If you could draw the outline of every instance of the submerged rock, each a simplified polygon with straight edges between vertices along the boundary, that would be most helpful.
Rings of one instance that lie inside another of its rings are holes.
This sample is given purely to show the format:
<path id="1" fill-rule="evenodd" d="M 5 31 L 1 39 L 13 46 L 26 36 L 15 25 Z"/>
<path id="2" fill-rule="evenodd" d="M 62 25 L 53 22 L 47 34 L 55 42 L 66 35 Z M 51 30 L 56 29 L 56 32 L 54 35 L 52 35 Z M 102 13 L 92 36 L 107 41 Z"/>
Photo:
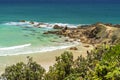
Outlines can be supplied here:
<path id="1" fill-rule="evenodd" d="M 20 22 L 27 22 L 24 20 L 20 20 Z"/>

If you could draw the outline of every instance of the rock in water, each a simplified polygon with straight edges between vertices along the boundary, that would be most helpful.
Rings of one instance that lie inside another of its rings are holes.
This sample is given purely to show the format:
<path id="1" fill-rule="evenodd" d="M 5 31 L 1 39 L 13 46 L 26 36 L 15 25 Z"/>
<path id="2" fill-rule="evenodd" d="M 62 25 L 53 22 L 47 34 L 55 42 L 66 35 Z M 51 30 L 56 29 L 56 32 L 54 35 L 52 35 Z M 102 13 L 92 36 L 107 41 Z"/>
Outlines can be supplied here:
<path id="1" fill-rule="evenodd" d="M 25 20 L 20 20 L 20 22 L 25 22 Z"/>
<path id="2" fill-rule="evenodd" d="M 54 25 L 53 28 L 56 29 L 62 29 L 63 27 L 58 25 Z"/>
<path id="3" fill-rule="evenodd" d="M 32 22 L 31 20 L 30 24 L 34 24 L 33 20 Z"/>

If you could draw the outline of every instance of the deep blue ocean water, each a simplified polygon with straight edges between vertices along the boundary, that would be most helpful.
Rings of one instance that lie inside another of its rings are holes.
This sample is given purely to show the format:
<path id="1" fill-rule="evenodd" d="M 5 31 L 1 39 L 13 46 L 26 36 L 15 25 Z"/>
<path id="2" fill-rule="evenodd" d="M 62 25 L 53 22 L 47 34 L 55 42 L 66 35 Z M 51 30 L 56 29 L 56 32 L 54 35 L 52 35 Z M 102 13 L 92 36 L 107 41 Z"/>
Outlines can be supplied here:
<path id="1" fill-rule="evenodd" d="M 63 1 L 63 0 L 59 2 L 54 2 L 56 0 L 54 0 L 51 2 L 49 2 L 49 0 L 46 2 L 45 1 L 36 3 L 37 2 L 32 2 L 32 0 L 30 0 L 31 2 L 27 3 L 28 0 L 27 0 L 23 4 L 23 0 L 20 2 L 21 1 L 15 2 L 14 1 L 12 2 L 5 3 L 5 1 L 0 2 L 0 56 L 11 55 L 18 54 L 31 53 L 38 52 L 49 51 L 57 49 L 65 48 L 74 44 L 66 43 L 65 44 L 64 39 L 59 38 L 59 36 L 51 35 L 44 35 L 43 33 L 46 31 L 51 30 L 47 28 L 39 28 L 39 29 L 34 27 L 26 28 L 25 25 L 21 25 L 17 26 L 18 25 L 11 25 L 14 23 L 16 24 L 21 20 L 33 21 L 47 23 L 58 23 L 77 24 L 92 24 L 98 22 L 111 23 L 116 24 L 120 24 L 120 5 L 118 0 L 118 3 L 114 2 L 107 2 L 108 0 L 101 2 L 92 2 L 85 0 L 81 2 L 78 1 L 80 0 L 76 0 L 76 2 L 72 1 L 73 0 L 69 1 L 65 0 L 66 2 Z M 9 22 L 13 22 L 12 24 Z M 38 0 L 34 0 L 36 1 Z M 97 1 L 99 0 L 95 0 Z"/>
<path id="2" fill-rule="evenodd" d="M 22 4 L 22 3 L 5 4 L 5 3 L 0 5 L 0 22 L 18 21 L 21 20 L 29 20 L 42 22 L 57 23 L 55 22 L 62 23 L 81 24 L 89 24 L 97 22 L 101 22 L 118 23 L 119 25 L 120 17 L 120 4 L 118 3 L 107 3 L 109 4 L 103 3 L 94 3 L 90 2 L 92 3 L 67 3 L 33 3 L 26 3 Z"/>

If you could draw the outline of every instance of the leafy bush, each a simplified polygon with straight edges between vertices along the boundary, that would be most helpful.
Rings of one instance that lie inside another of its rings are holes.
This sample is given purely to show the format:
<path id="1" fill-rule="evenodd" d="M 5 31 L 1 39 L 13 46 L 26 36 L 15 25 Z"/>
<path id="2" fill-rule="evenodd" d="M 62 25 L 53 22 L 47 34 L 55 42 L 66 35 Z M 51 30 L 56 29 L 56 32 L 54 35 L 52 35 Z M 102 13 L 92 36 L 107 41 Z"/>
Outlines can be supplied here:
<path id="1" fill-rule="evenodd" d="M 6 80 L 43 80 L 44 75 L 45 71 L 45 69 L 40 66 L 40 65 L 35 62 L 33 62 L 32 58 L 28 57 L 27 56 L 28 62 L 27 64 L 26 64 L 22 62 L 15 64 L 17 65 L 11 65 L 13 66 L 6 67 L 5 72 L 6 73 L 2 74 L 1 79 Z"/>
<path id="2" fill-rule="evenodd" d="M 56 57 L 56 62 L 58 62 L 54 64 L 53 67 L 50 67 L 49 71 L 46 75 L 45 79 L 48 80 L 62 80 L 66 77 L 70 75 L 72 73 L 73 59 L 73 54 L 69 52 L 64 52 L 63 55 L 62 53 L 60 57 Z"/>
<path id="3" fill-rule="evenodd" d="M 45 68 L 44 70 L 40 65 L 35 62 L 33 62 L 32 58 L 28 57 L 28 63 L 26 64 L 22 62 L 18 63 L 15 65 L 10 66 L 5 69 L 5 73 L 3 75 L 2 73 L 1 79 L 14 80 L 119 80 L 120 78 L 120 44 L 118 44 L 114 46 L 104 45 L 100 46 L 96 48 L 90 52 L 87 51 L 87 56 L 85 57 L 79 56 L 74 62 L 73 58 L 73 54 L 69 52 L 65 52 L 58 57 L 56 57 L 56 63 L 52 66 L 50 66 L 49 70 L 46 74 L 45 72 Z"/>

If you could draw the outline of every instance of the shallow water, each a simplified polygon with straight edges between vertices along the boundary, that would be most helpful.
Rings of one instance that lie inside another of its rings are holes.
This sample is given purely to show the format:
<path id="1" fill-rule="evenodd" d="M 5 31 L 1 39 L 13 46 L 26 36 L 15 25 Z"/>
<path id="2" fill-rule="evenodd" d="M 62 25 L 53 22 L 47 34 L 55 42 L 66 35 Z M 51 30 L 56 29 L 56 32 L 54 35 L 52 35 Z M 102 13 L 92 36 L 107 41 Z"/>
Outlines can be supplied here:
<path id="1" fill-rule="evenodd" d="M 75 43 L 65 42 L 65 37 L 60 38 L 59 36 L 52 34 L 42 34 L 45 32 L 51 30 L 55 30 L 51 27 L 46 27 L 48 26 L 41 28 L 37 28 L 27 23 L 15 22 L 9 22 L 11 23 L 6 23 L 0 24 L 0 56 L 11 55 L 24 54 L 40 52 L 52 51 L 53 50 L 66 48 L 77 44 L 78 43 Z"/>

